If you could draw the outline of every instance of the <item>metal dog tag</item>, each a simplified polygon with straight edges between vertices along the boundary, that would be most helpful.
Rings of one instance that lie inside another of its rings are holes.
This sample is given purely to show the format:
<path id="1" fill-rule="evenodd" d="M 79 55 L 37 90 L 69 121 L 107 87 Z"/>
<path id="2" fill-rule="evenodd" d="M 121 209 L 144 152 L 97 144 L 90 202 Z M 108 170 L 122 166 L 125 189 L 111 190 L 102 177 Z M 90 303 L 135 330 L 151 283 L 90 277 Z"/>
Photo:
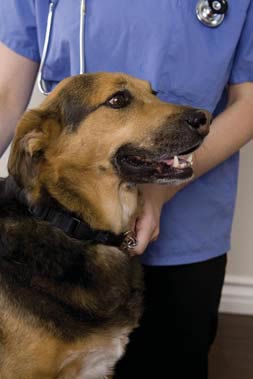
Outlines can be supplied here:
<path id="1" fill-rule="evenodd" d="M 124 238 L 121 248 L 125 250 L 130 250 L 134 249 L 137 245 L 138 244 L 137 241 L 135 234 L 133 231 L 128 231 L 124 234 Z"/>

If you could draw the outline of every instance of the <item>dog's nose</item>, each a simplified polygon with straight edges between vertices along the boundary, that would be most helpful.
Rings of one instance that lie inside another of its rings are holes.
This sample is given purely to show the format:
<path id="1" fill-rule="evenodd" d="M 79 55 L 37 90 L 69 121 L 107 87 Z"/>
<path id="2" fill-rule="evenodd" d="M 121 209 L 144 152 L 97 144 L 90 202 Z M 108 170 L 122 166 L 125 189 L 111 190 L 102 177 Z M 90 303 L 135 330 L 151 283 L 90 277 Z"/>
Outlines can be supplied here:
<path id="1" fill-rule="evenodd" d="M 207 135 L 209 131 L 210 119 L 204 111 L 198 111 L 194 110 L 196 111 L 192 111 L 187 115 L 186 122 L 188 123 L 189 127 L 197 131 L 199 135 L 203 136 L 203 137 Z"/>

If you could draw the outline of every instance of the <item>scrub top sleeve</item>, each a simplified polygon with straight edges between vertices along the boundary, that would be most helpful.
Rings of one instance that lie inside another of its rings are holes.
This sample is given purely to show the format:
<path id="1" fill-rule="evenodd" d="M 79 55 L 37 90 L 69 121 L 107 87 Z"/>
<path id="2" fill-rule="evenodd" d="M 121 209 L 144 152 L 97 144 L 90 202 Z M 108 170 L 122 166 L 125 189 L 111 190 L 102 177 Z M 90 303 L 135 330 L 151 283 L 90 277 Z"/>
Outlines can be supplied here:
<path id="1" fill-rule="evenodd" d="M 0 41 L 12 50 L 21 55 L 38 62 L 40 61 L 40 57 L 38 45 L 36 21 L 35 17 L 34 0 L 0 0 Z"/>
<path id="2" fill-rule="evenodd" d="M 232 68 L 229 84 L 237 84 L 245 82 L 253 82 L 253 1 L 251 1 L 247 12 L 247 15 L 242 33 L 237 48 Z"/>

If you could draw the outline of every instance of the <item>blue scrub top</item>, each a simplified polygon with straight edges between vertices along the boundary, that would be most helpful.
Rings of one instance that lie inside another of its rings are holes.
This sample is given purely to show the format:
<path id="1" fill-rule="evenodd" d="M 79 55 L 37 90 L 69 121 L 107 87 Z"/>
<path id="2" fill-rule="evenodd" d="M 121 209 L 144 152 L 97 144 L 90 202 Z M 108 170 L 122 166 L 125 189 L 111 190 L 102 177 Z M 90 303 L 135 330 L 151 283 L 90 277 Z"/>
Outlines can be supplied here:
<path id="1" fill-rule="evenodd" d="M 197 20 L 195 10 L 197 0 L 120 0 L 87 0 L 87 11 L 85 37 L 86 65 L 87 72 L 106 71 L 121 71 L 150 81 L 161 99 L 172 103 L 185 104 L 207 109 L 218 114 L 224 107 L 226 85 L 231 84 L 253 81 L 253 2 L 249 0 L 230 0 L 228 12 L 223 23 L 217 28 L 208 28 Z M 185 188 L 166 204 L 162 212 L 160 236 L 158 241 L 151 244 L 142 259 L 144 263 L 154 265 L 175 265 L 201 261 L 224 254 L 230 249 L 230 235 L 236 194 L 238 167 L 238 153 Z M 0 0 L 0 40 L 15 52 L 39 62 L 44 42 L 49 0 Z M 58 0 L 54 18 L 49 50 L 43 76 L 52 89 L 62 78 L 79 73 L 79 40 L 80 0 Z"/>

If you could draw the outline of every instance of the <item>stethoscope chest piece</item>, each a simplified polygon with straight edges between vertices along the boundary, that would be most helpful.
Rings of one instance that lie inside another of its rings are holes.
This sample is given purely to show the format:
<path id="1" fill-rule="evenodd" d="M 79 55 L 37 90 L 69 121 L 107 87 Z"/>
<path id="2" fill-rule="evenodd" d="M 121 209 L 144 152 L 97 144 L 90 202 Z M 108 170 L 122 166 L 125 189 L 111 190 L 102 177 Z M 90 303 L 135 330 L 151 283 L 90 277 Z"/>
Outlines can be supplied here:
<path id="1" fill-rule="evenodd" d="M 197 18 L 198 18 L 200 22 L 209 27 L 214 28 L 219 26 L 223 21 L 226 13 L 228 9 L 228 5 L 227 0 L 199 0 L 197 4 L 196 9 Z"/>

